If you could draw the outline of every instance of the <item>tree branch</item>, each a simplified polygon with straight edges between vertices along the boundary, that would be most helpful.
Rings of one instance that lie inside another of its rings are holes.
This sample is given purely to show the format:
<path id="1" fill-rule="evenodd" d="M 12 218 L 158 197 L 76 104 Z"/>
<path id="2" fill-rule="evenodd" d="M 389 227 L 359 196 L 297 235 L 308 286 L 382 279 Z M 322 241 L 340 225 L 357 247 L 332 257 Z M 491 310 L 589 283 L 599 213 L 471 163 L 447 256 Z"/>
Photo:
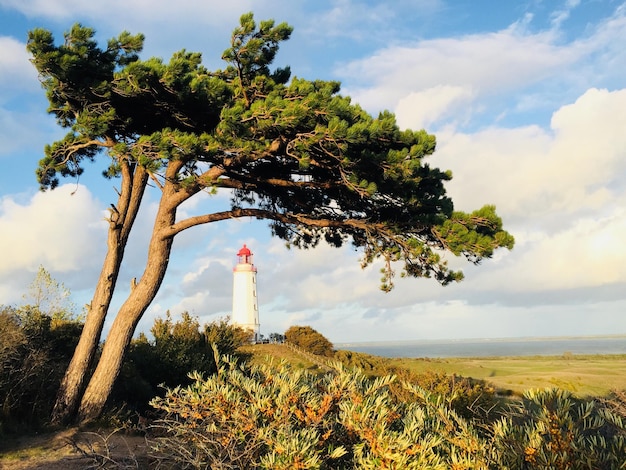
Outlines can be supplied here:
<path id="1" fill-rule="evenodd" d="M 62 161 L 56 163 L 56 165 L 65 165 L 72 159 L 73 155 L 83 149 L 94 146 L 105 147 L 112 147 L 113 143 L 109 140 L 104 141 L 95 139 L 93 139 L 79 144 L 77 143 L 69 145 L 63 149 L 63 155 L 65 155 Z"/>
<path id="2" fill-rule="evenodd" d="M 254 217 L 258 219 L 265 219 L 277 221 L 292 225 L 302 225 L 320 228 L 349 228 L 361 230 L 370 230 L 375 227 L 379 230 L 383 230 L 384 224 L 371 224 L 364 220 L 354 219 L 339 220 L 325 219 L 318 219 L 307 216 L 303 214 L 283 214 L 268 210 L 253 208 L 240 208 L 227 211 L 219 212 L 191 217 L 178 222 L 167 228 L 162 234 L 164 238 L 171 237 L 191 227 L 208 223 L 235 218 Z"/>

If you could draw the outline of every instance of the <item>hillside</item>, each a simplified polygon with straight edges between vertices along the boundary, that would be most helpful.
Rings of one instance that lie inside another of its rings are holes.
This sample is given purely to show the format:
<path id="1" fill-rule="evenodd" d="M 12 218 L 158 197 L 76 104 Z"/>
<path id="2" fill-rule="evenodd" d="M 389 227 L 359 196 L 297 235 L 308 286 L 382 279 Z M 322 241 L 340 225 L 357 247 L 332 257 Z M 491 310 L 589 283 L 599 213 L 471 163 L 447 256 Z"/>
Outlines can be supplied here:
<path id="1" fill-rule="evenodd" d="M 511 391 L 517 393 L 529 388 L 559 387 L 583 395 L 589 394 L 599 396 L 607 395 L 611 390 L 626 390 L 626 356 L 561 356 L 493 358 L 423 359 L 389 359 L 341 350 L 336 352 L 335 359 L 359 367 L 370 374 L 383 374 L 393 370 L 406 369 L 414 373 L 443 372 L 447 374 L 486 380 L 502 391 Z M 99 429 L 89 430 L 69 429 L 45 434 L 17 437 L 0 443 L 0 468 L 9 470 L 28 470 L 41 468 L 71 470 L 91 468 L 108 463 L 117 468 L 150 468 L 146 438 L 140 433 Z M 284 361 L 293 367 L 322 372 L 326 370 L 324 366 L 325 359 L 295 350 L 283 344 L 260 344 L 244 346 L 240 351 L 249 354 L 249 361 L 253 363 L 279 362 Z M 622 394 L 622 411 L 625 402 Z"/>
<path id="2" fill-rule="evenodd" d="M 359 367 L 370 373 L 384 373 L 391 368 L 403 368 L 415 373 L 442 372 L 490 382 L 496 389 L 518 393 L 530 388 L 558 387 L 582 396 L 604 396 L 615 390 L 626 390 L 626 355 L 576 355 L 517 357 L 465 358 L 430 359 L 424 358 L 386 358 L 353 352 L 340 350 L 335 356 L 343 362 Z M 283 360 L 295 367 L 320 370 L 313 358 L 293 350 L 282 344 L 259 344 L 246 346 L 241 349 L 252 355 L 251 360 L 256 363 L 271 360 Z"/>

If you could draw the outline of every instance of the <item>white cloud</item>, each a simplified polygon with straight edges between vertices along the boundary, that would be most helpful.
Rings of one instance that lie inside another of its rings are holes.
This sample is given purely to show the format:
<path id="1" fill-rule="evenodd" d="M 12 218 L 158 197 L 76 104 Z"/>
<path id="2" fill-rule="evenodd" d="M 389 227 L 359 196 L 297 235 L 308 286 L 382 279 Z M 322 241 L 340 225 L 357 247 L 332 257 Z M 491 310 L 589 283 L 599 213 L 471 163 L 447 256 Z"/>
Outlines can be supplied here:
<path id="1" fill-rule="evenodd" d="M 118 35 L 125 30 L 146 35 L 143 57 L 155 56 L 168 58 L 173 52 L 183 49 L 206 52 L 211 52 L 204 58 L 219 67 L 223 67 L 223 63 L 220 59 L 221 52 L 228 47 L 231 30 L 238 25 L 239 17 L 246 12 L 253 11 L 257 21 L 275 16 L 278 22 L 286 20 L 282 12 L 294 10 L 293 2 L 260 0 L 240 0 L 236 2 L 226 2 L 191 0 L 179 0 L 175 2 L 167 0 L 110 0 L 106 1 L 96 0 L 87 2 L 80 0 L 0 0 L 0 7 L 17 11 L 29 18 L 45 21 L 44 28 L 56 30 L 55 37 L 57 41 L 62 41 L 62 33 L 68 30 L 72 24 L 79 22 L 96 30 L 98 40 L 102 41 Z"/>
<path id="2" fill-rule="evenodd" d="M 426 128 L 432 123 L 445 118 L 449 121 L 458 121 L 460 116 L 451 116 L 452 109 L 460 109 L 473 99 L 473 91 L 468 87 L 445 85 L 438 85 L 419 92 L 413 92 L 399 100 L 395 110 L 398 125 L 402 128 L 421 129 Z"/>
<path id="3" fill-rule="evenodd" d="M 403 19 L 416 10 L 420 10 L 420 15 L 425 19 L 442 8 L 444 3 L 440 0 L 397 0 L 393 3 L 383 2 L 379 3 L 354 0 L 335 0 L 328 2 L 318 2 L 318 11 L 308 15 L 309 20 L 304 28 L 303 32 L 315 42 L 323 42 L 326 38 L 330 38 L 334 41 L 347 39 L 360 43 L 365 42 L 381 44 L 396 40 L 404 34 L 397 34 L 404 29 Z"/>
<path id="4" fill-rule="evenodd" d="M 551 16 L 552 28 L 559 29 L 562 23 L 566 21 L 570 16 L 571 11 L 575 8 L 580 4 L 580 0 L 566 0 L 565 4 L 561 10 L 555 10 Z"/>
<path id="5" fill-rule="evenodd" d="M 440 138 L 441 145 L 433 160 L 437 165 L 454 170 L 454 179 L 448 186 L 450 194 L 460 210 L 470 210 L 484 203 L 495 203 L 507 227 L 516 237 L 516 247 L 500 267 L 476 270 L 477 291 L 536 292 L 558 289 L 564 290 L 626 282 L 626 253 L 622 241 L 626 235 L 626 186 L 620 177 L 626 170 L 626 134 L 622 131 L 626 126 L 626 90 L 613 91 L 590 89 L 573 103 L 562 107 L 553 114 L 551 133 L 536 127 L 513 129 L 492 128 L 473 134 L 450 134 Z"/>
<path id="6" fill-rule="evenodd" d="M 511 29 L 494 33 L 422 41 L 413 46 L 393 46 L 382 50 L 368 58 L 354 61 L 341 67 L 337 73 L 348 81 L 347 92 L 367 109 L 374 110 L 382 109 L 412 93 L 424 91 L 440 85 L 472 89 L 478 96 L 487 96 L 536 83 L 574 63 L 579 59 L 580 53 L 575 47 L 559 46 L 553 43 L 553 38 L 549 33 L 521 36 Z M 367 82 L 367 86 L 359 85 Z"/>
<path id="7" fill-rule="evenodd" d="M 0 36 L 0 158 L 13 155 L 20 151 L 40 152 L 45 142 L 53 135 L 58 134 L 58 129 L 53 129 L 53 120 L 46 117 L 45 113 L 46 105 L 45 94 L 40 85 L 35 67 L 30 63 L 25 44 L 10 37 Z M 32 158 L 36 162 L 37 158 L 31 154 L 21 157 L 22 162 L 28 158 Z M 19 166 L 14 164 L 13 168 Z"/>
<path id="8" fill-rule="evenodd" d="M 516 247 L 510 255 L 510 260 L 495 269 L 474 272 L 475 280 L 473 288 L 482 292 L 525 293 L 529 296 L 527 300 L 530 304 L 532 293 L 563 291 L 562 302 L 569 290 L 613 285 L 619 283 L 626 283 L 626 252 L 623 248 L 623 241 L 626 236 L 626 212 L 618 209 L 609 217 L 576 219 L 568 226 L 555 233 L 539 231 L 517 233 Z"/>
<path id="9" fill-rule="evenodd" d="M 350 36 L 355 39 L 362 40 L 367 36 L 366 31 L 376 30 L 394 16 L 394 10 L 391 5 L 385 4 L 372 5 L 370 8 L 364 8 L 356 2 L 349 0 L 337 0 L 328 10 L 324 10 L 320 13 L 316 15 L 316 20 L 312 23 L 323 27 L 326 34 L 332 37 L 343 37 Z M 363 28 L 363 24 L 367 24 L 369 28 Z"/>
<path id="10" fill-rule="evenodd" d="M 507 227 L 517 238 L 517 247 L 511 252 L 498 252 L 494 258 L 477 267 L 451 259 L 468 274 L 462 283 L 444 287 L 426 279 L 397 279 L 395 291 L 387 295 L 379 291 L 379 264 L 361 271 L 358 254 L 349 247 L 335 249 L 322 244 L 314 250 L 286 250 L 279 239 L 246 239 L 246 234 L 258 234 L 263 223 L 234 221 L 230 225 L 250 224 L 233 239 L 229 225 L 211 224 L 210 232 L 204 233 L 206 249 L 196 252 L 196 262 L 184 268 L 178 263 L 177 271 L 149 313 L 150 318 L 175 304 L 174 312 L 186 308 L 208 322 L 229 311 L 232 279 L 229 268 L 235 260 L 214 253 L 230 253 L 246 241 L 257 257 L 262 332 L 282 331 L 292 324 L 309 324 L 336 340 L 393 338 L 397 339 L 526 335 L 536 334 L 538 328 L 563 334 L 584 334 L 602 330 L 584 321 L 590 314 L 604 316 L 618 326 L 609 314 L 619 307 L 619 300 L 600 305 L 597 297 L 607 290 L 589 291 L 596 288 L 619 289 L 620 283 L 626 283 L 626 252 L 621 245 L 626 236 L 625 188 L 617 176 L 623 174 L 626 139 L 621 131 L 626 124 L 622 111 L 626 103 L 626 90 L 613 92 L 591 89 L 574 102 L 555 111 L 550 132 L 536 126 L 513 129 L 492 128 L 473 134 L 444 134 L 432 164 L 453 169 L 455 176 L 449 190 L 460 209 L 472 210 L 486 203 L 496 203 Z M 556 325 L 568 317 L 573 326 L 565 332 Z M 533 319 L 534 323 L 519 324 L 519 314 Z M 578 302 L 575 311 L 566 316 L 572 302 Z M 183 243 L 186 250 L 194 249 L 193 243 Z M 176 303 L 165 303 L 171 298 L 180 298 Z M 560 313 L 547 315 L 551 307 Z"/>
<path id="11" fill-rule="evenodd" d="M 496 317 L 504 305 L 519 304 L 518 292 L 530 306 L 534 294 L 540 302 L 546 292 L 554 291 L 554 302 L 569 303 L 570 291 L 626 282 L 626 255 L 621 242 L 626 236 L 626 215 L 623 210 L 626 194 L 618 181 L 611 190 L 602 189 L 610 175 L 622 175 L 626 140 L 621 131 L 626 123 L 619 115 L 626 102 L 626 93 L 590 90 L 573 103 L 554 112 L 552 133 L 535 126 L 513 129 L 490 129 L 474 134 L 448 134 L 433 158 L 433 164 L 454 170 L 455 177 L 449 190 L 460 209 L 472 210 L 486 203 L 496 203 L 508 229 L 517 237 L 517 247 L 511 252 L 498 252 L 494 258 L 477 267 L 452 259 L 468 276 L 458 285 L 440 287 L 433 280 L 397 279 L 395 291 L 385 295 L 378 290 L 378 265 L 362 272 L 358 263 L 359 254 L 347 247 L 339 250 L 322 245 L 309 251 L 286 251 L 278 240 L 257 247 L 267 264 L 259 266 L 260 296 L 272 325 L 285 325 L 310 320 L 322 328 L 346 328 L 353 337 L 366 338 L 370 326 L 381 337 L 413 318 L 420 326 L 401 328 L 409 339 L 421 331 L 426 337 L 443 327 L 446 318 L 471 330 L 469 323 L 488 318 L 481 310 L 492 304 L 489 315 Z M 494 323 L 491 333 L 481 325 L 483 334 L 502 336 L 512 325 L 502 321 Z M 597 137 L 599 153 L 594 158 L 588 151 Z M 461 338 L 464 329 L 445 329 L 448 336 L 456 330 Z M 420 317 L 422 310 L 439 319 Z M 531 326 L 518 333 L 531 334 Z M 600 170 L 589 170 L 589 161 Z"/>
<path id="12" fill-rule="evenodd" d="M 590 89 L 573 104 L 563 107 L 553 114 L 551 133 L 535 126 L 515 129 L 490 128 L 475 134 L 440 134 L 440 145 L 433 159 L 433 164 L 453 170 L 454 178 L 448 186 L 451 195 L 461 209 L 468 210 L 484 203 L 495 203 L 505 217 L 522 218 L 532 223 L 544 216 L 554 217 L 555 213 L 560 215 L 559 220 L 590 211 L 610 210 L 613 199 L 626 191 L 626 187 L 619 177 L 626 169 L 626 133 L 622 132 L 626 124 L 626 90 L 613 91 Z"/>
<path id="13" fill-rule="evenodd" d="M 33 194 L 25 203 L 19 202 L 15 196 L 4 196 L 0 201 L 0 246 L 5 247 L 0 265 L 0 303 L 10 304 L 19 300 L 23 289 L 30 284 L 32 275 L 41 265 L 50 272 L 73 274 L 79 272 L 85 283 L 98 273 L 101 265 L 101 249 L 105 242 L 104 237 L 106 230 L 103 226 L 103 210 L 85 187 L 73 185 L 64 185 L 53 191 Z"/>
<path id="14" fill-rule="evenodd" d="M 572 97 L 593 86 L 614 87 L 623 82 L 615 79 L 622 75 L 621 69 L 626 53 L 620 46 L 626 39 L 626 6 L 619 7 L 613 16 L 594 26 L 590 26 L 576 41 L 564 42 L 558 27 L 577 2 L 569 2 L 561 12 L 555 12 L 553 30 L 534 32 L 529 28 L 533 16 L 529 16 L 505 29 L 498 31 L 390 45 L 367 57 L 339 65 L 335 72 L 344 80 L 344 91 L 373 114 L 385 108 L 397 111 L 403 125 L 441 122 L 440 117 L 448 120 L 451 115 L 461 114 L 462 119 L 488 115 L 486 108 L 498 119 L 505 115 L 545 108 L 554 104 L 557 94 L 561 99 L 564 94 Z M 410 112 L 410 103 L 416 100 L 421 104 Z M 432 111 L 432 116 L 424 115 L 424 111 Z"/>
<path id="15" fill-rule="evenodd" d="M 549 132 L 535 126 L 512 129 L 491 128 L 474 134 L 444 134 L 439 149 L 432 159 L 434 165 L 453 169 L 455 176 L 449 189 L 459 208 L 470 211 L 486 203 L 496 203 L 508 229 L 517 237 L 517 247 L 511 252 L 498 252 L 494 258 L 476 267 L 452 258 L 452 263 L 467 272 L 466 280 L 457 285 L 442 287 L 432 280 L 397 279 L 395 291 L 387 295 L 379 291 L 379 265 L 361 271 L 358 260 L 360 255 L 348 247 L 335 249 L 322 244 L 314 250 L 285 250 L 281 241 L 256 242 L 253 247 L 259 258 L 259 296 L 265 316 L 262 323 L 272 331 L 308 321 L 321 331 L 336 331 L 334 338 L 395 337 L 393 331 L 401 331 L 407 337 L 461 337 L 482 321 L 489 323 L 497 317 L 505 306 L 520 304 L 520 294 L 525 304 L 571 302 L 571 290 L 614 285 L 626 282 L 626 255 L 621 242 L 626 236 L 626 215 L 623 210 L 626 193 L 620 180 L 605 189 L 603 185 L 623 173 L 626 139 L 621 131 L 626 123 L 621 111 L 626 105 L 626 90 L 613 92 L 591 89 L 570 105 L 564 106 L 553 114 L 553 130 Z M 490 329 L 481 325 L 475 336 L 505 336 L 513 325 L 502 319 Z M 199 304 L 196 293 L 190 288 L 183 305 Z M 230 293 L 230 276 L 226 274 L 223 289 Z M 187 277 L 189 284 L 200 278 L 201 271 Z M 515 333 L 532 334 L 530 327 L 516 329 Z M 547 307 L 531 307 L 538 317 Z M 547 303 L 544 293 L 551 291 L 554 299 Z M 446 321 L 465 327 L 445 328 Z M 214 284 L 206 278 L 205 289 Z"/>
<path id="16" fill-rule="evenodd" d="M 37 74 L 35 69 L 29 61 L 29 54 L 27 53 L 25 44 L 13 38 L 4 36 L 0 36 L 0 70 L 3 70 L 0 74 L 0 101 L 4 101 L 8 99 L 11 93 L 13 93 L 17 90 L 22 90 L 31 89 L 37 86 Z"/>

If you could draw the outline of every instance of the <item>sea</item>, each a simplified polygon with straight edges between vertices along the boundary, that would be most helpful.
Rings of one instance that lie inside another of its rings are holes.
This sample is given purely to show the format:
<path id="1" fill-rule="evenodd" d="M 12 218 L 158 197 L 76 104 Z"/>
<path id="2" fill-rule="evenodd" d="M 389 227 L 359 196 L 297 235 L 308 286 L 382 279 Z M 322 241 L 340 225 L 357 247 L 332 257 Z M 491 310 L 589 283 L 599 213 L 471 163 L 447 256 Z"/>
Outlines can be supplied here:
<path id="1" fill-rule="evenodd" d="M 368 342 L 334 343 L 334 348 L 370 354 L 383 357 L 406 358 L 440 358 L 463 357 L 500 357 L 523 356 L 600 355 L 613 355 L 626 354 L 626 335 L 613 335 L 609 336 L 561 337 L 538 337 L 483 339 L 431 340 Z"/>

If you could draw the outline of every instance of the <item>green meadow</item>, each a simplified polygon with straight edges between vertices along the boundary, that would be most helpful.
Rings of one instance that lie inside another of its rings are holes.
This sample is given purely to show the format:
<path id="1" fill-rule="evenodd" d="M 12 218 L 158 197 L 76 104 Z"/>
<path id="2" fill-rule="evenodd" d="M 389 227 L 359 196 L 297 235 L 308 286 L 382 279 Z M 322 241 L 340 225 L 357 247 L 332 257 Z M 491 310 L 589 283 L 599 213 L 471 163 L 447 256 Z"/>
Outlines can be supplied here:
<path id="1" fill-rule="evenodd" d="M 360 360 L 355 364 L 365 369 L 372 364 L 377 371 L 392 368 L 404 368 L 416 373 L 435 371 L 483 380 L 491 383 L 499 392 L 519 394 L 528 389 L 537 389 L 557 387 L 572 392 L 579 396 L 604 396 L 615 390 L 626 390 L 626 355 L 576 355 L 569 353 L 556 356 L 447 358 L 443 359 L 413 358 L 385 358 L 358 353 L 351 353 Z M 315 368 L 316 364 L 283 345 L 267 344 L 259 344 L 245 347 L 252 355 L 252 362 L 262 362 L 270 358 L 284 360 L 300 367 Z"/>
<path id="2" fill-rule="evenodd" d="M 626 355 L 579 355 L 566 354 L 561 356 L 505 357 L 426 359 L 390 359 L 391 364 L 417 372 L 436 370 L 487 381 L 494 385 L 499 390 L 520 393 L 527 389 L 536 388 L 557 387 L 574 393 L 580 396 L 603 396 L 616 389 L 626 389 Z"/>

